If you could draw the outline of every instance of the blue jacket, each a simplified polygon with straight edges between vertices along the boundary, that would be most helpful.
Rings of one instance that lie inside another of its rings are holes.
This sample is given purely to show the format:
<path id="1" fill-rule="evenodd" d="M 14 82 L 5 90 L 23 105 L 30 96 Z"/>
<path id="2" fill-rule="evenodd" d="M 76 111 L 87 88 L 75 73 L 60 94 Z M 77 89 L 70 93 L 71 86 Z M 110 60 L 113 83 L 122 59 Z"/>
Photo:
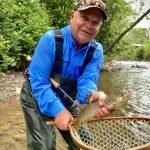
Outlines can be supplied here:
<path id="1" fill-rule="evenodd" d="M 53 30 L 50 30 L 44 34 L 41 38 L 37 46 L 31 62 L 29 70 L 30 82 L 32 90 L 32 93 L 38 104 L 41 112 L 51 117 L 54 117 L 61 111 L 65 108 L 58 97 L 56 95 L 52 90 L 51 88 L 51 84 L 49 80 L 53 65 L 55 56 L 55 43 L 54 34 Z M 96 48 L 95 50 L 92 58 L 88 65 L 85 68 L 81 76 L 80 75 L 81 68 L 88 49 L 91 43 L 87 43 L 84 47 L 77 51 L 77 48 L 75 43 L 72 37 L 71 32 L 70 26 L 67 26 L 61 29 L 64 40 L 63 51 L 63 65 L 61 74 L 66 77 L 68 77 L 72 79 L 77 79 L 78 102 L 82 104 L 87 102 L 86 101 L 86 96 L 92 91 L 96 91 L 98 82 L 99 81 L 100 71 L 102 67 L 103 61 L 103 49 L 100 43 L 95 42 Z"/>

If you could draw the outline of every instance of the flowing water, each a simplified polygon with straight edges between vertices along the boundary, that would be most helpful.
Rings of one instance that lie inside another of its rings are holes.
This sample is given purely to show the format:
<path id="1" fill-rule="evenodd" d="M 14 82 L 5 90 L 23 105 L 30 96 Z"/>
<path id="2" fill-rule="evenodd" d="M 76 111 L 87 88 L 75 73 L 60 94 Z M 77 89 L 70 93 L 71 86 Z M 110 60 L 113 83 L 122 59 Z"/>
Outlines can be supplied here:
<path id="1" fill-rule="evenodd" d="M 118 62 L 114 62 L 114 66 L 118 68 L 121 68 L 121 70 L 115 71 L 111 71 L 107 72 L 103 71 L 101 74 L 101 79 L 99 85 L 99 89 L 104 91 L 109 95 L 114 94 L 125 93 L 130 95 L 130 98 L 126 106 L 121 109 L 119 113 L 123 114 L 121 115 L 132 116 L 139 116 L 146 117 L 150 118 L 150 62 L 138 62 L 120 61 Z"/>

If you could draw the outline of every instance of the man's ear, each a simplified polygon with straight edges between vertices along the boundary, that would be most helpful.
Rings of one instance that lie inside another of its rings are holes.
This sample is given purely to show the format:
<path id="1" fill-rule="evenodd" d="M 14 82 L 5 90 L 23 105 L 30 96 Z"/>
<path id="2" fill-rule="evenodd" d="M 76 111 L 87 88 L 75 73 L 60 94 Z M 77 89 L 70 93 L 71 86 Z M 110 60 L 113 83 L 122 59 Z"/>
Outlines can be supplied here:
<path id="1" fill-rule="evenodd" d="M 72 10 L 70 14 L 70 21 L 73 17 L 74 19 L 74 13 L 76 12 Z"/>

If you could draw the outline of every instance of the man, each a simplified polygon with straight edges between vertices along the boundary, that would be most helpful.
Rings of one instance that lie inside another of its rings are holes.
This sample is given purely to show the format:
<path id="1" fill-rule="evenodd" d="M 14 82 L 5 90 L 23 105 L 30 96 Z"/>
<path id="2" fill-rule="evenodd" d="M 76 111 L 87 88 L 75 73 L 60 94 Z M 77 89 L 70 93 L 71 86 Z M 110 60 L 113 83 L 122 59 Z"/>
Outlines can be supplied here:
<path id="1" fill-rule="evenodd" d="M 104 3 L 100 0 L 85 0 L 87 1 L 81 0 L 76 5 L 70 16 L 70 25 L 67 26 L 61 29 L 61 33 L 63 38 L 63 43 L 62 52 L 61 49 L 57 55 L 56 48 L 58 46 L 55 39 L 54 33 L 55 32 L 51 30 L 45 33 L 40 40 L 37 46 L 30 65 L 29 70 L 29 79 L 24 82 L 21 93 L 21 103 L 24 113 L 26 123 L 27 131 L 27 146 L 29 150 L 51 150 L 55 149 L 55 137 L 54 126 L 46 126 L 45 120 L 50 118 L 54 118 L 55 122 L 55 126 L 60 130 L 60 132 L 68 144 L 70 149 L 74 150 L 77 149 L 70 136 L 68 129 L 68 125 L 73 122 L 73 117 L 78 116 L 79 110 L 77 103 L 83 104 L 86 103 L 91 103 L 97 100 L 99 101 L 99 109 L 95 110 L 97 117 L 102 117 L 110 113 L 104 106 L 104 102 L 106 95 L 101 91 L 97 91 L 97 86 L 101 69 L 103 64 L 103 49 L 100 43 L 96 42 L 95 38 L 101 26 L 103 21 L 107 19 L 106 11 L 106 7 Z M 50 76 L 54 79 L 60 84 L 62 89 L 65 89 L 65 92 L 69 94 L 74 101 L 74 103 L 60 93 L 54 88 L 50 81 Z M 91 55 L 87 52 L 92 50 L 91 45 L 94 45 L 93 53 Z M 88 62 L 84 64 L 87 55 L 90 55 Z"/>

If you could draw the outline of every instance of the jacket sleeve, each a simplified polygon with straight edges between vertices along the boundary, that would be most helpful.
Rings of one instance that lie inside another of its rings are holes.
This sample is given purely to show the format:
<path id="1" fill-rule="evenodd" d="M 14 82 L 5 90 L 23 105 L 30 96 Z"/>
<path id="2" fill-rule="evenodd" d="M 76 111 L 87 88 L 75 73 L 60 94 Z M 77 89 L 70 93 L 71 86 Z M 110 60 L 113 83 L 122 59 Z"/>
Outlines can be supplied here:
<path id="1" fill-rule="evenodd" d="M 85 68 L 82 74 L 78 80 L 78 102 L 82 104 L 86 103 L 87 101 L 86 99 L 88 94 L 93 91 L 97 91 L 98 86 L 98 82 L 100 78 L 100 72 L 102 68 L 103 64 L 103 49 L 101 45 L 102 44 L 97 43 L 96 45 L 96 49 L 95 50 L 92 58 Z"/>
<path id="2" fill-rule="evenodd" d="M 54 117 L 61 111 L 65 108 L 58 97 L 56 95 L 53 91 L 51 87 L 51 83 L 49 81 L 50 75 L 52 70 L 53 62 L 54 64 L 55 52 L 55 44 L 54 33 L 51 31 L 49 31 L 43 35 L 38 44 L 35 50 L 35 52 L 32 59 L 29 70 L 30 84 L 31 84 L 32 92 L 33 95 L 38 104 L 39 108 L 42 113 L 51 117 Z"/>

